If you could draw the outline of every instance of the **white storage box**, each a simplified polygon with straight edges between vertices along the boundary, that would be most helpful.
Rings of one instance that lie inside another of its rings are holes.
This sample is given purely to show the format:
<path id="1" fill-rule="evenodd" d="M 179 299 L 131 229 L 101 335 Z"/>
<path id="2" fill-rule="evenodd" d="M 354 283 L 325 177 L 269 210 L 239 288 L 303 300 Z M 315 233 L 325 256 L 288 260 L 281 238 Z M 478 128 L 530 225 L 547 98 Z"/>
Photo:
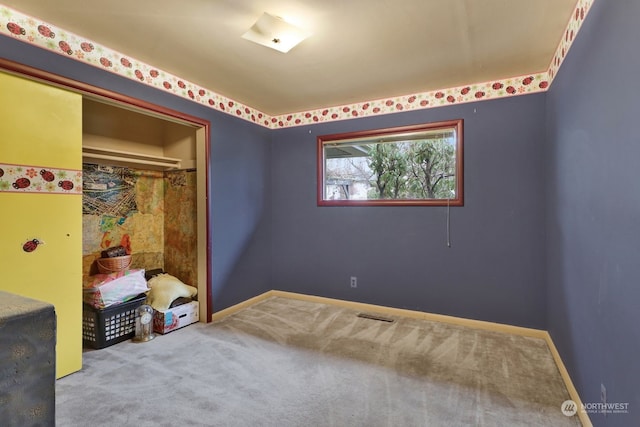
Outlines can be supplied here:
<path id="1" fill-rule="evenodd" d="M 191 301 L 191 302 L 174 307 L 164 311 L 154 311 L 154 332 L 164 334 L 199 321 L 199 305 L 198 301 Z"/>

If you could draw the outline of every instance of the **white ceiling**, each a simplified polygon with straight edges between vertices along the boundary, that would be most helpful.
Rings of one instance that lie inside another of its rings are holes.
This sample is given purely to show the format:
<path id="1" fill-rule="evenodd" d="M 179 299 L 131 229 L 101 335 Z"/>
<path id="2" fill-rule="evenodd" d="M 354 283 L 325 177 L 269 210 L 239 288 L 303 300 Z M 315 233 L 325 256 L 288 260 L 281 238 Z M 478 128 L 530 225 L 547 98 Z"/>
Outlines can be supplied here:
<path id="1" fill-rule="evenodd" d="M 546 71 L 576 5 L 576 0 L 183 0 L 55 0 L 0 0 L 2 4 L 88 39 L 271 115 L 276 115 L 423 92 Z M 284 54 L 240 38 L 264 11 L 306 28 L 312 35 L 288 53 Z"/>

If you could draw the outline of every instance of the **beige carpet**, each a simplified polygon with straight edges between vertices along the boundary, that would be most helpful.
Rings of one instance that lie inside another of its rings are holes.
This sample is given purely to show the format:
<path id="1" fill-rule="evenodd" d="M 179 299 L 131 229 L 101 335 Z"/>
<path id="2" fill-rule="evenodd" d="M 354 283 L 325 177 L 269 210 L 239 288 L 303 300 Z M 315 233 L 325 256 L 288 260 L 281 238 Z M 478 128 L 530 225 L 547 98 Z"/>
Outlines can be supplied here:
<path id="1" fill-rule="evenodd" d="M 105 349 L 85 352 L 83 370 L 57 381 L 57 423 L 59 427 L 78 426 L 467 426 L 580 426 L 577 417 L 566 418 L 560 411 L 561 403 L 570 398 L 544 340 L 466 328 L 437 322 L 395 317 L 393 323 L 360 318 L 355 311 L 339 307 L 284 298 L 274 296 L 213 324 L 195 324 L 145 343 L 125 342 Z"/>

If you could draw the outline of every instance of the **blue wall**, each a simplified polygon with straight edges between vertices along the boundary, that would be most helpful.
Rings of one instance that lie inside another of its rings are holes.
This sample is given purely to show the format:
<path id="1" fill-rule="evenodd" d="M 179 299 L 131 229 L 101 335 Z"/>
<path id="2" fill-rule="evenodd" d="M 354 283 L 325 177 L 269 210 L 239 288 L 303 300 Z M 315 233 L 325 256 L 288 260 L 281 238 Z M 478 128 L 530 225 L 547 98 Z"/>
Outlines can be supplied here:
<path id="1" fill-rule="evenodd" d="M 0 49 L 6 58 L 210 120 L 211 126 L 213 306 L 216 311 L 273 288 L 540 328 L 545 327 L 544 236 L 539 231 L 543 226 L 543 181 L 539 174 L 543 164 L 540 146 L 545 134 L 540 125 L 544 120 L 544 94 L 283 130 L 274 132 L 96 68 L 3 36 L 0 40 Z M 317 134 L 454 119 L 465 118 L 465 206 L 451 208 L 453 247 L 446 248 L 446 208 L 439 207 L 383 208 L 318 208 L 315 203 L 315 139 Z M 350 275 L 359 276 L 359 287 L 353 291 L 348 282 Z"/>
<path id="2" fill-rule="evenodd" d="M 544 218 L 544 186 L 543 164 L 545 94 L 527 96 L 280 130 L 274 132 L 272 147 L 272 194 L 273 288 L 282 290 L 545 329 Z M 452 248 L 446 247 L 446 207 L 318 207 L 316 201 L 316 136 L 325 134 L 453 119 L 464 118 L 465 190 L 465 206 L 451 208 Z M 358 276 L 358 287 L 352 290 L 349 281 L 350 276 Z"/>
<path id="3" fill-rule="evenodd" d="M 210 121 L 210 174 L 211 178 L 210 201 L 212 239 L 212 287 L 214 310 L 218 310 L 247 299 L 270 289 L 269 228 L 265 223 L 270 212 L 269 191 L 269 130 L 156 89 L 7 37 L 0 35 L 0 53 L 4 58 L 126 95 L 202 118 Z"/>
<path id="4" fill-rule="evenodd" d="M 543 209 L 544 190 L 542 149 L 545 98 L 543 94 L 273 131 L 269 130 L 138 83 L 1 35 L 0 50 L 5 58 L 210 120 L 213 290 L 213 310 L 219 310 L 273 288 L 539 328 L 545 328 L 545 313 Z M 465 118 L 465 206 L 451 208 L 453 247 L 446 248 L 446 209 L 441 207 L 317 208 L 315 190 L 316 168 L 315 137 L 320 134 L 403 125 L 459 118 Z M 349 276 L 359 276 L 358 289 L 350 289 Z"/>
<path id="5" fill-rule="evenodd" d="M 640 3 L 636 0 L 607 1 L 596 1 L 547 96 L 548 141 L 547 154 L 548 195 L 547 222 L 548 246 L 548 328 L 559 351 L 584 402 L 600 402 L 600 383 L 605 384 L 609 402 L 629 403 L 630 414 L 590 415 L 595 426 L 640 426 L 640 243 L 640 140 L 636 126 L 640 112 L 640 87 L 638 80 L 640 65 L 637 42 L 640 38 Z"/>

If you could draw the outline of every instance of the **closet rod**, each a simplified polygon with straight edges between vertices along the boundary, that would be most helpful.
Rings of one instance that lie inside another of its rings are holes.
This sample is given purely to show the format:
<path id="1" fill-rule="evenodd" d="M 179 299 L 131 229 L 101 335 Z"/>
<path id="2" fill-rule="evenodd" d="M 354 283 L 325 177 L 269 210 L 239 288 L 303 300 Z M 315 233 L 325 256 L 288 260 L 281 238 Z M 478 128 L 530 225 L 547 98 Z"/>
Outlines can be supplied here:
<path id="1" fill-rule="evenodd" d="M 98 159 L 121 162 L 127 163 L 149 165 L 167 167 L 165 168 L 180 169 L 180 162 L 175 162 L 169 163 L 165 162 L 139 159 L 131 157 L 124 157 L 120 156 L 99 154 L 89 153 L 83 153 L 83 158 L 88 159 Z"/>
<path id="2" fill-rule="evenodd" d="M 91 146 L 83 146 L 82 151 L 83 158 L 90 159 L 113 161 L 121 163 L 136 164 L 160 167 L 171 169 L 179 169 L 181 165 L 181 159 L 141 153 Z"/>

